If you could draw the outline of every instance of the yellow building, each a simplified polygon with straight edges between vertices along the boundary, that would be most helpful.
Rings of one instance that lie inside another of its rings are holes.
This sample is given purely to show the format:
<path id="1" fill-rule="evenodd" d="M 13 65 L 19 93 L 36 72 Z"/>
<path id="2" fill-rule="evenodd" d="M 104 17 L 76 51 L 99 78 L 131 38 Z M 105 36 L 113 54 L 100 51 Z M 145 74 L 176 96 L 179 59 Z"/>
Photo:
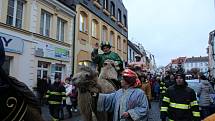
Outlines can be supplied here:
<path id="1" fill-rule="evenodd" d="M 74 25 L 75 13 L 74 11 L 57 0 L 0 0 L 0 37 L 1 41 L 3 41 L 6 52 L 6 61 L 3 67 L 8 74 L 17 78 L 21 81 L 25 82 L 29 87 L 31 89 L 36 86 L 37 80 L 38 78 L 49 77 L 53 80 L 55 75 L 60 75 L 62 80 L 71 74 L 72 68 L 72 57 L 73 49 L 72 45 L 74 38 Z"/>
<path id="2" fill-rule="evenodd" d="M 121 0 L 103 0 L 97 1 L 99 0 L 83 1 L 77 0 L 76 3 L 75 3 L 71 1 L 67 0 L 67 4 L 71 4 L 73 3 L 76 7 L 77 14 L 76 15 L 76 25 L 75 58 L 75 64 L 74 66 L 76 70 L 77 66 L 78 65 L 82 65 L 82 64 L 90 66 L 91 62 L 91 53 L 96 43 L 100 44 L 102 40 L 103 41 L 109 41 L 112 45 L 112 51 L 113 51 L 119 54 L 121 58 L 124 62 L 127 62 L 127 43 L 128 39 L 127 18 L 127 11 L 124 6 Z M 100 49 L 100 53 L 102 53 Z"/>

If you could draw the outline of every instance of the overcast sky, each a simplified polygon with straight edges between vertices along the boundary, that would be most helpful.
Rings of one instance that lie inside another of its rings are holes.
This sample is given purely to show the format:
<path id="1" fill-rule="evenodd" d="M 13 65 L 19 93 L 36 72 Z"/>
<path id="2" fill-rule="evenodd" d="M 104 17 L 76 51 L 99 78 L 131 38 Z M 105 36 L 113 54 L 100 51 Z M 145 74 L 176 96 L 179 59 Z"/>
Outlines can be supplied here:
<path id="1" fill-rule="evenodd" d="M 124 4 L 128 11 L 128 22 L 129 40 L 142 43 L 145 49 L 151 52 L 155 55 L 157 65 L 165 65 L 169 63 L 171 59 L 176 58 L 180 56 L 188 56 L 186 57 L 195 56 L 206 56 L 206 49 L 208 45 L 208 36 L 210 31 L 215 30 L 215 13 L 214 0 L 123 0 Z"/>

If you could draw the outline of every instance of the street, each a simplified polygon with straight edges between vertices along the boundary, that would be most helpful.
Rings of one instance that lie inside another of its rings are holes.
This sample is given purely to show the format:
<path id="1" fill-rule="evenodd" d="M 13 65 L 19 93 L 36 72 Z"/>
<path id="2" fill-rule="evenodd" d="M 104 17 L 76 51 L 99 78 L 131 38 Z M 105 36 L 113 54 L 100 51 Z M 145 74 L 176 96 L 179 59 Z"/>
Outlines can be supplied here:
<path id="1" fill-rule="evenodd" d="M 159 102 L 152 102 L 152 108 L 150 110 L 149 121 L 160 121 L 160 117 L 159 119 L 160 115 Z M 68 117 L 67 112 L 66 110 L 64 111 L 65 115 L 65 120 L 62 121 L 72 121 L 70 120 L 75 121 L 83 121 L 81 118 L 80 113 L 73 113 L 73 117 L 69 119 L 66 117 Z M 48 106 L 44 106 L 43 108 L 42 106 L 42 111 L 43 117 L 45 120 L 46 121 L 51 121 L 50 118 L 49 109 L 48 111 Z"/>

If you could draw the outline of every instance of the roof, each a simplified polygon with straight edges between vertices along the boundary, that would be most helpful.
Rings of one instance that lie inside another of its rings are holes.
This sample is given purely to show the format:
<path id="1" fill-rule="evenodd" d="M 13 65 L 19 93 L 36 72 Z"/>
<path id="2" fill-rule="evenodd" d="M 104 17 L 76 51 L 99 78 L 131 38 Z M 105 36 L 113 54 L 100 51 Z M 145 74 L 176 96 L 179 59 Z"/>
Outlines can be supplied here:
<path id="1" fill-rule="evenodd" d="M 139 50 L 138 46 L 137 46 L 129 40 L 128 41 L 128 46 L 130 46 L 136 53 L 141 55 L 142 57 L 143 55 L 143 53 Z"/>
<path id="2" fill-rule="evenodd" d="M 186 59 L 186 63 L 190 63 L 199 62 L 208 62 L 209 61 L 208 56 L 201 57 L 200 55 L 200 57 L 196 57 L 188 58 Z"/>
<path id="3" fill-rule="evenodd" d="M 172 59 L 171 63 L 174 64 L 181 64 L 185 62 L 186 58 L 187 57 L 179 57 L 176 59 Z"/>

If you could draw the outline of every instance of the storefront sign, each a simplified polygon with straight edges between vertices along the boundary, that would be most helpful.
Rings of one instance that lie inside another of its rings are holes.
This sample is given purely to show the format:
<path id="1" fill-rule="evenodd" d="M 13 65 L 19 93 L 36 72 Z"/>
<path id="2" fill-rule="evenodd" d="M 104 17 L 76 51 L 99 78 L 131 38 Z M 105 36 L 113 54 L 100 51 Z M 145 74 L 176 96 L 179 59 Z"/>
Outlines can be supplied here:
<path id="1" fill-rule="evenodd" d="M 37 56 L 49 58 L 60 60 L 69 61 L 69 50 L 64 48 L 53 45 L 46 43 L 38 42 L 36 48 L 35 55 Z"/>
<path id="2" fill-rule="evenodd" d="M 4 45 L 5 51 L 9 52 L 20 53 L 20 54 L 23 53 L 24 42 L 22 38 L 21 40 L 21 38 L 6 34 L 0 32 L 0 41 L 2 41 Z"/>

